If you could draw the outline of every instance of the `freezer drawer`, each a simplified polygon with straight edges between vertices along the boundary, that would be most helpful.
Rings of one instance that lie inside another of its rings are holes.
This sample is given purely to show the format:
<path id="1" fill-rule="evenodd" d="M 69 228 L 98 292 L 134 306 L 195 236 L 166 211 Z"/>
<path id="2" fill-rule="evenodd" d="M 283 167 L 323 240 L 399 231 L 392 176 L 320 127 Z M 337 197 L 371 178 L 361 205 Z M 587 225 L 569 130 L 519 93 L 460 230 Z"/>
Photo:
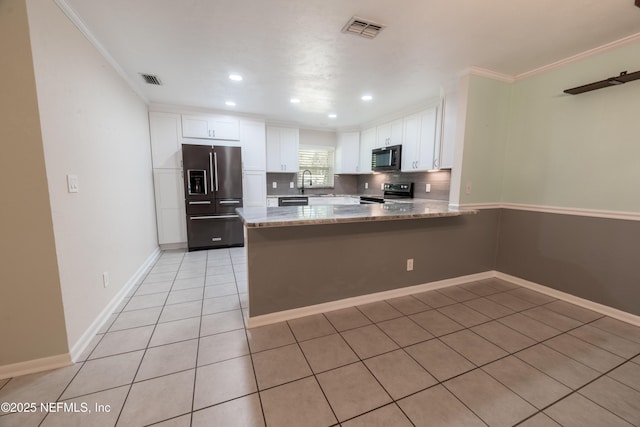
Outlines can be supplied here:
<path id="1" fill-rule="evenodd" d="M 237 199 L 226 199 L 202 200 L 186 199 L 186 211 L 187 215 L 196 215 L 200 216 L 211 215 L 219 215 L 236 214 L 236 208 L 243 207 L 242 198 Z"/>
<path id="2" fill-rule="evenodd" d="M 189 250 L 237 246 L 244 246 L 243 225 L 237 214 L 232 215 L 215 215 L 187 216 L 187 224 L 188 246 Z"/>

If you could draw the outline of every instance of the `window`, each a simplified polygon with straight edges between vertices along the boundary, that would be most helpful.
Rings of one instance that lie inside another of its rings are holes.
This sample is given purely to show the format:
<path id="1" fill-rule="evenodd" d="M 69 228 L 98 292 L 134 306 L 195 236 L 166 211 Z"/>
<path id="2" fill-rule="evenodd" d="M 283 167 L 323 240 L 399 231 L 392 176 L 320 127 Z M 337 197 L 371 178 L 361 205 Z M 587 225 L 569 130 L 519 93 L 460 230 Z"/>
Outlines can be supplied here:
<path id="1" fill-rule="evenodd" d="M 309 173 L 305 173 L 305 187 L 318 188 L 334 187 L 334 148 L 323 146 L 312 146 L 300 145 L 298 154 L 299 160 L 298 187 L 302 187 L 302 179 L 303 171 L 308 170 L 311 172 L 311 176 L 312 186 L 309 185 Z"/>

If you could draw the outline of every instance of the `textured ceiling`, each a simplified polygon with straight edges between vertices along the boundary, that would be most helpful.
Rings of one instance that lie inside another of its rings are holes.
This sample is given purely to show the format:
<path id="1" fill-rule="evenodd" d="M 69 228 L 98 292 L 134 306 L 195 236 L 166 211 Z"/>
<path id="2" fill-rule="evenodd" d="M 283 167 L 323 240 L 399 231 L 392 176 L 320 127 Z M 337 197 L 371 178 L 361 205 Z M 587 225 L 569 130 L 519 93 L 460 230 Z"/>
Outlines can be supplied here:
<path id="1" fill-rule="evenodd" d="M 640 32 L 640 8 L 634 6 L 633 0 L 484 0 L 182 0 L 64 0 L 150 102 L 256 114 L 273 121 L 286 121 L 308 127 L 340 128 L 354 126 L 426 101 L 439 95 L 441 86 L 452 84 L 460 73 L 472 66 L 514 76 Z M 343 26 L 353 14 L 387 25 L 376 39 L 370 40 L 340 32 Z M 157 74 L 163 86 L 145 85 L 138 73 Z M 229 81 L 230 72 L 240 73 L 245 79 L 239 83 Z M 366 103 L 359 98 L 366 93 L 373 95 L 373 101 Z M 225 107 L 225 100 L 236 101 L 236 107 Z M 301 99 L 299 105 L 288 102 L 293 96 Z M 328 113 L 337 113 L 337 119 L 328 119 Z"/>

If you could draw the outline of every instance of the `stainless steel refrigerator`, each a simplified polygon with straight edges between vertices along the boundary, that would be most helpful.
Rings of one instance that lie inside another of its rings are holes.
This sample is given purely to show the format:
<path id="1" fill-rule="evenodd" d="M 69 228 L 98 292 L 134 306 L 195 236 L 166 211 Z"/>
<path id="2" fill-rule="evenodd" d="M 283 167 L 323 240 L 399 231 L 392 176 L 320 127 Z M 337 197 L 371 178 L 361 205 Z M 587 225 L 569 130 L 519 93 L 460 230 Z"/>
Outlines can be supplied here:
<path id="1" fill-rule="evenodd" d="M 244 246 L 243 227 L 241 221 L 234 209 L 242 206 L 242 176 L 241 147 L 233 147 L 197 145 L 183 144 L 182 147 L 188 244 L 189 251 L 203 249 L 238 246 Z"/>

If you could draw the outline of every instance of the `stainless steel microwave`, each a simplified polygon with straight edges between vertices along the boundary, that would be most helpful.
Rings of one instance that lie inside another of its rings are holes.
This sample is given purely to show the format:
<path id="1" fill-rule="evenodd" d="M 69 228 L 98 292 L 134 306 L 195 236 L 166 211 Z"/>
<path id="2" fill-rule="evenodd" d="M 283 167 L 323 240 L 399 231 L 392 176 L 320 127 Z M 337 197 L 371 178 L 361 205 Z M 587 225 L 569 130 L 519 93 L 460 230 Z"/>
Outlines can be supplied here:
<path id="1" fill-rule="evenodd" d="M 390 146 L 372 149 L 372 154 L 371 167 L 372 171 L 397 171 L 401 169 L 401 153 L 402 145 L 396 145 L 394 146 Z"/>

